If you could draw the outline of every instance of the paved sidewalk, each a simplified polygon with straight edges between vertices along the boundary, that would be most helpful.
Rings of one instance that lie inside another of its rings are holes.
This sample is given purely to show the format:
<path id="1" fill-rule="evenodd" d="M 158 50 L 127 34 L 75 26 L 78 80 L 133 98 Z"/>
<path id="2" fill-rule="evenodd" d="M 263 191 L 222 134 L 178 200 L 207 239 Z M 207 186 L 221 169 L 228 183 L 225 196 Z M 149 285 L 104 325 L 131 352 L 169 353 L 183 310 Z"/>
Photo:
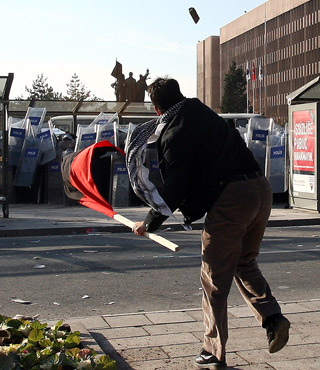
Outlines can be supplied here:
<path id="1" fill-rule="evenodd" d="M 7 219 L 0 217 L 0 237 L 13 236 L 59 235 L 88 233 L 93 231 L 106 232 L 128 232 L 129 229 L 103 214 L 82 206 L 71 206 L 38 204 L 13 204 L 9 206 L 9 217 Z M 277 205 L 272 210 L 268 225 L 270 227 L 296 226 L 309 225 L 320 225 L 320 213 L 314 211 L 284 208 L 282 205 Z M 115 212 L 133 221 L 138 221 L 143 220 L 149 208 L 141 206 L 142 207 L 115 208 Z M 180 213 L 176 211 L 175 218 L 171 217 L 164 222 L 164 228 L 170 227 L 176 230 L 183 230 L 180 223 L 183 219 Z M 193 230 L 198 230 L 202 229 L 203 223 L 203 219 L 192 224 Z"/>
<path id="2" fill-rule="evenodd" d="M 200 352 L 203 332 L 202 313 L 201 309 L 189 309 L 185 310 L 137 313 L 118 315 L 108 315 L 71 319 L 67 322 L 77 328 L 80 321 L 95 340 L 102 350 L 116 360 L 119 370 L 135 369 L 140 370 L 176 370 L 197 369 L 193 364 L 193 358 Z M 291 320 L 290 338 L 286 347 L 280 351 L 272 355 L 267 352 L 267 341 L 264 329 L 259 326 L 247 306 L 229 307 L 229 338 L 227 346 L 227 357 L 228 369 L 241 370 L 296 370 L 319 370 L 320 366 L 320 299 L 305 301 L 280 303 L 284 314 Z"/>
<path id="3" fill-rule="evenodd" d="M 202 313 L 199 308 L 173 311 L 166 311 L 165 306 L 162 312 L 142 312 L 118 315 L 71 318 L 65 321 L 72 325 L 73 330 L 80 330 L 85 341 L 99 353 L 107 353 L 117 361 L 118 370 L 177 370 L 196 369 L 192 363 L 194 356 L 200 352 L 203 332 Z M 272 355 L 268 353 L 265 331 L 258 326 L 247 306 L 229 307 L 230 327 L 227 358 L 229 369 L 242 370 L 260 370 L 264 369 L 283 370 L 320 370 L 320 298 L 307 301 L 281 303 L 283 311 L 292 323 L 291 335 L 288 345 L 281 351 Z M 115 221 L 99 213 L 81 206 L 65 207 L 61 205 L 10 205 L 9 219 L 0 218 L 0 237 L 15 236 L 56 235 L 60 234 L 100 232 L 129 232 L 128 228 L 120 225 Z M 312 225 L 320 225 L 320 213 L 311 211 L 287 209 L 280 206 L 273 208 L 268 226 L 272 227 Z M 116 212 L 134 221 L 143 220 L 148 208 L 144 207 L 114 209 Z M 176 212 L 176 219 L 170 217 L 163 227 L 181 230 L 179 223 L 183 218 Z M 194 229 L 202 229 L 202 219 L 193 225 Z"/>

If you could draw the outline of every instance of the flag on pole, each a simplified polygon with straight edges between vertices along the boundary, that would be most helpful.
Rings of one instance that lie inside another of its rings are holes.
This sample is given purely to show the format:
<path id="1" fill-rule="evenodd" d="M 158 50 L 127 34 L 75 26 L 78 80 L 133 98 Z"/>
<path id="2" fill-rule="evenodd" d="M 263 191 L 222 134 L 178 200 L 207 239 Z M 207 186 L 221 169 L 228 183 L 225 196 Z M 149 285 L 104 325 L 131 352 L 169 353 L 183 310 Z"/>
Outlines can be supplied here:
<path id="1" fill-rule="evenodd" d="M 116 64 L 112 72 L 111 71 L 111 76 L 115 77 L 116 78 L 122 74 L 122 64 L 117 61 L 116 60 Z"/>
<path id="2" fill-rule="evenodd" d="M 81 151 L 70 154 L 63 158 L 61 167 L 65 190 L 68 197 L 72 199 L 78 200 L 80 204 L 97 211 L 103 213 L 109 217 L 113 217 L 115 213 L 112 208 L 103 195 L 103 188 L 107 188 L 109 176 L 111 175 L 101 169 L 106 167 L 106 155 L 107 153 L 111 154 L 118 153 L 124 155 L 124 152 L 120 149 L 116 147 L 109 142 L 104 140 L 90 146 Z M 100 160 L 105 162 L 99 164 L 99 158 L 102 158 Z"/>
<path id="3" fill-rule="evenodd" d="M 253 61 L 252 68 L 252 81 L 255 81 L 256 80 L 255 69 L 255 65 Z"/>
<path id="4" fill-rule="evenodd" d="M 98 211 L 132 229 L 134 225 L 134 222 L 116 213 L 103 195 L 103 187 L 108 187 L 107 179 L 110 176 L 104 176 L 103 166 L 97 166 L 97 159 L 104 159 L 106 154 L 111 153 L 119 153 L 125 155 L 121 149 L 114 146 L 109 142 L 105 140 L 92 145 L 81 151 L 70 154 L 63 158 L 61 167 L 62 171 L 62 175 L 65 187 L 65 191 L 68 197 L 79 201 L 79 203 L 94 210 Z M 156 234 L 145 232 L 144 236 L 174 251 L 178 251 L 180 246 Z"/>
<path id="5" fill-rule="evenodd" d="M 246 78 L 247 82 L 251 79 L 249 65 L 248 61 L 247 60 L 246 67 Z"/>
<path id="6" fill-rule="evenodd" d="M 261 63 L 260 61 L 259 68 L 259 76 L 258 76 L 260 81 L 264 80 L 263 79 L 263 72 L 261 64 Z"/>

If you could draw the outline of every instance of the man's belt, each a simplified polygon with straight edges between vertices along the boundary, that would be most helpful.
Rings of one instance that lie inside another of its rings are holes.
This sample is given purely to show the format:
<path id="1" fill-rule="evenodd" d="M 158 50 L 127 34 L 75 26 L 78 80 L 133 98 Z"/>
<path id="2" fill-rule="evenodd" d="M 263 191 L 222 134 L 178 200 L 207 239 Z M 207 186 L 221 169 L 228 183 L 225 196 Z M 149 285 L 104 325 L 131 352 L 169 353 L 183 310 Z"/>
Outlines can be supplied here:
<path id="1" fill-rule="evenodd" d="M 262 177 L 263 175 L 262 171 L 261 170 L 246 174 L 241 174 L 233 176 L 229 182 L 244 181 L 256 178 Z"/>

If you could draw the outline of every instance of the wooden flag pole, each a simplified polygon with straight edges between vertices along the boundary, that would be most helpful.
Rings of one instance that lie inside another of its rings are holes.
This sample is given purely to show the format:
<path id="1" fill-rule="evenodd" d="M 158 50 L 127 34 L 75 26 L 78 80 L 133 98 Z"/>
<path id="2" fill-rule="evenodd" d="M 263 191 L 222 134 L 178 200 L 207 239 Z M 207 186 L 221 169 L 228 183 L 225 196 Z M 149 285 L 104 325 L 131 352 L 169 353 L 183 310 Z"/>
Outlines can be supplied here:
<path id="1" fill-rule="evenodd" d="M 176 244 L 158 235 L 153 233 L 145 232 L 144 235 L 145 236 L 150 239 L 175 252 L 180 250 L 180 247 Z M 134 227 L 134 222 L 118 214 L 114 214 L 116 215 L 113 215 L 113 219 L 132 229 L 133 225 Z"/>

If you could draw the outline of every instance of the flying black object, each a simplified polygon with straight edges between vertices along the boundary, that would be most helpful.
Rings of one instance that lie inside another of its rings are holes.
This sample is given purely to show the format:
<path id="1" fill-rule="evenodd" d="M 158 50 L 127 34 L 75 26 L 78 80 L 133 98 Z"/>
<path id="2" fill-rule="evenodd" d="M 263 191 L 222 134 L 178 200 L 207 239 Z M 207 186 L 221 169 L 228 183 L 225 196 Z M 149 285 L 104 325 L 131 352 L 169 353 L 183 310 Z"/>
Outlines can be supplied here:
<path id="1" fill-rule="evenodd" d="M 196 10 L 192 7 L 190 9 L 189 7 L 189 12 L 194 22 L 196 23 L 198 22 L 200 18 Z"/>

